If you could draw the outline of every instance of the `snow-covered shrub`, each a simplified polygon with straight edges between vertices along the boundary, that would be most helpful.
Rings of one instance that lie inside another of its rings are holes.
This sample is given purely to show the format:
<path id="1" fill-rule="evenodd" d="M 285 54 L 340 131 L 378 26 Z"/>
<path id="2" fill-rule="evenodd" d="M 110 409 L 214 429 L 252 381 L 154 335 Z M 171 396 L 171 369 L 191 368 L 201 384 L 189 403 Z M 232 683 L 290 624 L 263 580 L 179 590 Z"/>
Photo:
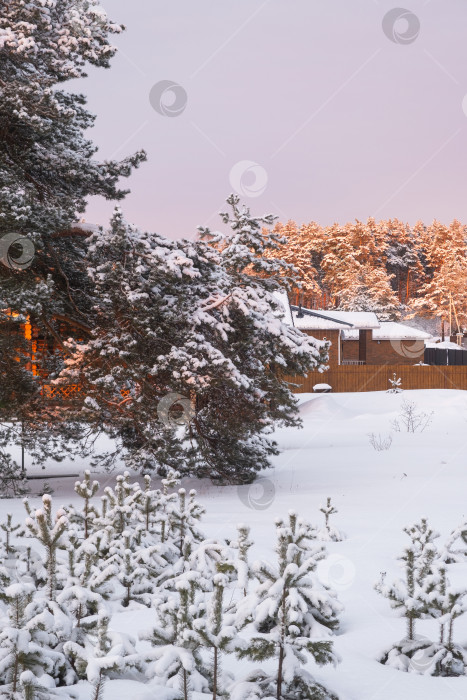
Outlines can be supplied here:
<path id="1" fill-rule="evenodd" d="M 435 411 L 428 413 L 421 411 L 419 411 L 416 403 L 412 401 L 404 400 L 401 407 L 401 411 L 398 417 L 392 423 L 393 429 L 397 432 L 407 432 L 411 433 L 422 432 L 430 425 Z"/>
<path id="2" fill-rule="evenodd" d="M 380 434 L 376 435 L 375 433 L 369 433 L 369 439 L 370 445 L 377 451 L 384 451 L 389 450 L 392 444 L 392 436 L 390 435 L 384 437 Z"/>

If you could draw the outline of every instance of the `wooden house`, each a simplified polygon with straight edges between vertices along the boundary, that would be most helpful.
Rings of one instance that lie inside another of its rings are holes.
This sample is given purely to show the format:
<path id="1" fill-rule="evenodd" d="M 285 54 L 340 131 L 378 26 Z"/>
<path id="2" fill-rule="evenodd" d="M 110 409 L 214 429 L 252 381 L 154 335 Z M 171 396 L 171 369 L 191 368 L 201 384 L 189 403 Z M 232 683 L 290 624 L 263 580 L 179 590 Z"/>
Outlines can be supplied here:
<path id="1" fill-rule="evenodd" d="M 317 339 L 331 341 L 328 365 L 332 367 L 343 365 L 399 365 L 404 364 L 413 365 L 424 361 L 425 342 L 432 338 L 429 334 L 401 323 L 379 321 L 374 312 L 354 312 L 305 309 L 291 305 L 291 315 L 294 326 Z"/>

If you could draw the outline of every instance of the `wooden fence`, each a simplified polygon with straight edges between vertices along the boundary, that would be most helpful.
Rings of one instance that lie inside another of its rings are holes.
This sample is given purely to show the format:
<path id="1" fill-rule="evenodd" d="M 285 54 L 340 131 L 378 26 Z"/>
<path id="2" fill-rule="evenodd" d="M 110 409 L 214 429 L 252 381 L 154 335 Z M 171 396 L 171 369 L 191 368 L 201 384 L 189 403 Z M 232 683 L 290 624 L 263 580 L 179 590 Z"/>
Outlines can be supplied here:
<path id="1" fill-rule="evenodd" d="M 403 389 L 458 389 L 467 390 L 467 366 L 435 366 L 401 365 L 370 365 L 356 366 L 348 365 L 335 367 L 323 372 L 310 372 L 307 377 L 299 376 L 294 377 L 290 376 L 285 377 L 286 381 L 296 384 L 296 387 L 291 387 L 294 393 L 313 393 L 313 385 L 325 383 L 331 386 L 333 392 L 349 392 L 382 391 L 390 388 L 389 380 L 395 372 L 397 378 L 401 377 Z"/>

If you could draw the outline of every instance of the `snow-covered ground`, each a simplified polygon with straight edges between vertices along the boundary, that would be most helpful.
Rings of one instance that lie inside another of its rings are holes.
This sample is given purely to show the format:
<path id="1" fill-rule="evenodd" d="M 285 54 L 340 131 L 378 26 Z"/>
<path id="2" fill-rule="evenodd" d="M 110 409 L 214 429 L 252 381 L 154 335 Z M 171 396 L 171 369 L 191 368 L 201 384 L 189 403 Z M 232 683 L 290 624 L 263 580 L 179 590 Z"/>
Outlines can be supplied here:
<path id="1" fill-rule="evenodd" d="M 315 677 L 337 693 L 342 700 L 454 700 L 467 697 L 467 678 L 434 678 L 403 672 L 378 664 L 377 657 L 384 649 L 405 636 L 405 623 L 372 588 L 382 571 L 388 572 L 388 578 L 399 574 L 397 558 L 409 540 L 401 528 L 425 515 L 444 538 L 467 516 L 467 391 L 431 390 L 389 394 L 382 392 L 350 394 L 300 395 L 300 409 L 304 424 L 303 429 L 282 429 L 276 432 L 282 452 L 274 461 L 274 469 L 262 474 L 254 485 L 242 487 L 216 487 L 206 482 L 185 481 L 184 486 L 197 488 L 200 500 L 207 509 L 203 527 L 207 537 L 229 538 L 234 535 L 236 522 L 248 522 L 255 544 L 250 558 L 270 557 L 275 535 L 274 520 L 292 508 L 312 522 L 322 523 L 321 506 L 329 495 L 339 512 L 331 521 L 348 535 L 346 541 L 327 544 L 330 555 L 319 574 L 336 589 L 345 608 L 334 645 L 343 660 L 338 666 L 313 669 Z M 105 688 L 105 700 L 154 700 L 174 697 L 174 692 L 129 681 L 110 681 Z M 415 401 L 420 410 L 434 414 L 431 424 L 421 433 L 411 434 L 392 431 L 391 422 L 398 416 L 403 400 Z M 136 634 L 141 627 L 147 628 L 152 613 L 142 607 L 113 616 L 112 628 Z M 75 501 L 72 488 L 76 478 L 53 479 L 54 506 Z M 391 432 L 393 440 L 390 450 L 377 452 L 370 444 L 368 433 L 387 435 Z M 467 613 L 455 622 L 455 641 L 467 646 Z M 2 520 L 6 512 L 13 512 L 17 518 L 25 516 L 21 501 L 1 501 Z M 450 565 L 449 575 L 453 582 L 467 582 L 467 564 Z M 417 633 L 437 639 L 437 623 L 428 620 L 417 622 Z M 85 464 L 62 464 L 52 470 L 81 475 Z M 82 683 L 79 698 L 89 698 L 89 685 Z M 104 485 L 113 482 L 113 477 L 92 475 Z M 39 488 L 41 481 L 31 481 L 32 494 Z M 225 665 L 231 667 L 236 661 L 230 658 Z"/>

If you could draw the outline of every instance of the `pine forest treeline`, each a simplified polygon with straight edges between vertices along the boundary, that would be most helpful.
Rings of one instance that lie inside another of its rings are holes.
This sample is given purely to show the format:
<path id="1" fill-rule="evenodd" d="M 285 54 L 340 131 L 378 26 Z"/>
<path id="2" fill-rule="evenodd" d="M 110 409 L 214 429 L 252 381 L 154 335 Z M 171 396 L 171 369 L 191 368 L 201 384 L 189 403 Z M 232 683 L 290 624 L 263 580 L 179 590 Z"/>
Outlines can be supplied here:
<path id="1" fill-rule="evenodd" d="M 377 221 L 370 217 L 366 222 L 358 221 L 324 227 L 314 222 L 299 225 L 294 221 L 276 224 L 274 230 L 288 240 L 275 254 L 298 268 L 302 285 L 293 296 L 293 301 L 315 308 L 335 308 L 349 310 L 375 311 L 382 320 L 397 320 L 404 312 L 447 319 L 449 315 L 450 299 L 454 324 L 454 308 L 460 327 L 467 325 L 467 227 L 455 219 L 448 226 L 436 221 L 429 225 L 417 222 L 413 227 L 397 219 Z"/>

